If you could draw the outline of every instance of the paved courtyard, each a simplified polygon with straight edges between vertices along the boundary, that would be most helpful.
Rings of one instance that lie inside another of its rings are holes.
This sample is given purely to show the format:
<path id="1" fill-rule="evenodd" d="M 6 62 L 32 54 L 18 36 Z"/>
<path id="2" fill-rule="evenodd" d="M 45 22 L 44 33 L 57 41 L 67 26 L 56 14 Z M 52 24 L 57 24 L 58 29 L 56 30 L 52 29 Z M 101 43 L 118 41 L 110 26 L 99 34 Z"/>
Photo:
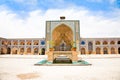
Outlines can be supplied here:
<path id="1" fill-rule="evenodd" d="M 41 59 L 46 58 L 47 58 L 46 56 L 42 56 L 38 55 L 34 56 L 30 55 L 26 56 L 27 55 L 0 55 L 0 80 L 120 80 L 120 55 L 107 55 L 107 57 L 105 56 L 96 56 L 94 55 L 82 56 L 83 59 L 92 64 L 91 66 L 35 66 L 33 65 L 41 60 Z"/>

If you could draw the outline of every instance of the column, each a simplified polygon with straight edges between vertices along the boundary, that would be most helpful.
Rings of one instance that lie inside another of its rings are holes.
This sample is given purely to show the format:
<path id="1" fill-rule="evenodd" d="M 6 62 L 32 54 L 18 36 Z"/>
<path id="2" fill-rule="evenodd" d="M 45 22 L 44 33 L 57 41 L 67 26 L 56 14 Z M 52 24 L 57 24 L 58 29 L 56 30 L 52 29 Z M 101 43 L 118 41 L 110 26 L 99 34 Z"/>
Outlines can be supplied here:
<path id="1" fill-rule="evenodd" d="M 86 55 L 89 54 L 88 49 L 88 41 L 86 39 L 86 49 L 85 47 L 86 51 Z"/>
<path id="2" fill-rule="evenodd" d="M 115 42 L 115 47 L 116 45 L 115 49 L 115 53 L 118 54 L 120 54 L 118 52 L 118 48 L 117 39 Z"/>
<path id="3" fill-rule="evenodd" d="M 41 54 L 40 49 L 40 45 L 41 47 L 40 39 L 38 45 L 39 45 L 38 48 L 38 55 Z"/>
<path id="4" fill-rule="evenodd" d="M 93 40 L 93 54 L 96 54 L 96 49 L 95 40 Z"/>
<path id="5" fill-rule="evenodd" d="M 72 62 L 77 62 L 78 60 L 78 55 L 76 51 L 72 51 Z"/>
<path id="6" fill-rule="evenodd" d="M 100 46 L 101 54 L 103 54 L 103 40 L 100 40 Z"/>
<path id="7" fill-rule="evenodd" d="M 26 55 L 26 46 L 24 49 L 24 55 Z"/>
<path id="8" fill-rule="evenodd" d="M 12 56 L 13 44 L 13 40 L 11 40 L 11 54 Z"/>
<path id="9" fill-rule="evenodd" d="M 26 40 L 23 42 L 25 42 L 24 49 L 24 56 L 26 53 Z"/>
<path id="10" fill-rule="evenodd" d="M 79 49 L 79 41 L 77 39 L 76 43 L 77 51 L 81 51 Z"/>
<path id="11" fill-rule="evenodd" d="M 34 46 L 34 41 L 32 39 L 31 44 L 31 55 L 34 55 L 34 51 L 33 44 Z"/>
<path id="12" fill-rule="evenodd" d="M 101 54 L 103 54 L 103 45 L 101 48 Z"/>
<path id="13" fill-rule="evenodd" d="M 108 54 L 111 54 L 111 49 L 110 44 L 107 49 L 108 49 Z"/>
<path id="14" fill-rule="evenodd" d="M 49 51 L 48 54 L 48 60 L 49 62 L 53 62 L 53 51 Z"/>
<path id="15" fill-rule="evenodd" d="M 17 53 L 18 54 L 20 54 L 20 48 L 18 46 Z"/>
<path id="16" fill-rule="evenodd" d="M 34 49 L 32 45 L 31 48 L 31 55 L 34 55 Z"/>
<path id="17" fill-rule="evenodd" d="M 2 40 L 0 40 L 0 55 L 1 53 L 1 52 Z"/>
<path id="18" fill-rule="evenodd" d="M 39 51 L 38 54 L 41 55 L 41 47 L 39 47 Z"/>
<path id="19" fill-rule="evenodd" d="M 49 41 L 47 41 L 47 46 L 46 44 L 47 48 L 46 46 L 46 51 L 49 51 Z"/>
<path id="20" fill-rule="evenodd" d="M 115 54 L 118 54 L 118 47 L 115 47 Z"/>
<path id="21" fill-rule="evenodd" d="M 12 54 L 12 45 L 11 47 L 11 56 Z"/>
<path id="22" fill-rule="evenodd" d="M 17 40 L 17 44 L 18 42 L 17 47 L 17 52 L 18 50 L 17 54 L 20 54 L 19 42 L 19 40 Z"/>

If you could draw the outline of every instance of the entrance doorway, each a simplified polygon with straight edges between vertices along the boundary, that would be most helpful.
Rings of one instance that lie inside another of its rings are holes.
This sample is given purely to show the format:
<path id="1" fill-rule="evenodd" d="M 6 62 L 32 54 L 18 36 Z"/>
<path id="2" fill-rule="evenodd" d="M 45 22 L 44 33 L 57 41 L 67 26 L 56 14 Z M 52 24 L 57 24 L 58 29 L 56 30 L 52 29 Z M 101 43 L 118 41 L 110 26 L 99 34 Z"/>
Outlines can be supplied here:
<path id="1" fill-rule="evenodd" d="M 31 47 L 27 48 L 27 54 L 31 54 L 31 48 L 29 48 Z"/>
<path id="2" fill-rule="evenodd" d="M 93 44 L 94 43 L 90 42 L 88 44 L 88 54 L 92 54 L 93 50 Z"/>
<path id="3" fill-rule="evenodd" d="M 45 48 L 42 48 L 41 53 L 41 55 L 45 55 Z"/>
<path id="4" fill-rule="evenodd" d="M 7 50 L 7 54 L 10 54 L 11 52 L 11 48 L 8 47 Z"/>
<path id="5" fill-rule="evenodd" d="M 101 52 L 100 53 L 100 48 L 98 46 L 96 49 L 96 54 L 100 54 Z"/>
<path id="6" fill-rule="evenodd" d="M 118 45 L 120 45 L 120 41 L 118 41 Z"/>
<path id="7" fill-rule="evenodd" d="M 6 54 L 6 48 L 1 48 L 1 52 L 0 53 L 2 54 Z"/>
<path id="8" fill-rule="evenodd" d="M 38 54 L 38 48 L 34 48 L 34 53 L 35 55 Z"/>
<path id="9" fill-rule="evenodd" d="M 108 54 L 108 50 L 105 46 L 105 48 L 103 48 L 103 52 L 104 54 Z"/>
<path id="10" fill-rule="evenodd" d="M 120 54 L 120 46 L 118 49 L 118 53 Z"/>
<path id="11" fill-rule="evenodd" d="M 112 47 L 111 50 L 111 54 L 115 54 L 115 48 Z"/>
<path id="12" fill-rule="evenodd" d="M 20 54 L 23 55 L 24 53 L 24 48 L 20 48 Z"/>
<path id="13" fill-rule="evenodd" d="M 12 54 L 17 54 L 18 49 L 15 47 L 12 49 Z"/>
<path id="14" fill-rule="evenodd" d="M 87 54 L 85 52 L 85 48 L 81 48 L 81 54 Z"/>

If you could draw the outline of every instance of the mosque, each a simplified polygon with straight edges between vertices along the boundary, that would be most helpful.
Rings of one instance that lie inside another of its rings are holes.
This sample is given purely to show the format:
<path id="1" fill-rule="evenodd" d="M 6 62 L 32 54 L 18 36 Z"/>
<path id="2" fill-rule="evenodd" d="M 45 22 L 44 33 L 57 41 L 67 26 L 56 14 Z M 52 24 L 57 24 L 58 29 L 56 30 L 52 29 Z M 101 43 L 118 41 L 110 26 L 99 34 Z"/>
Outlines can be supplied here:
<path id="1" fill-rule="evenodd" d="M 61 19 L 59 20 L 54 20 L 46 21 L 46 37 L 44 38 L 18 38 L 10 39 L 0 37 L 0 52 L 1 56 L 3 54 L 20 55 L 44 55 L 48 52 L 52 50 L 58 52 L 56 51 L 61 51 L 68 52 L 73 50 L 74 49 L 77 53 L 82 55 L 93 54 L 120 54 L 120 38 L 82 38 L 80 35 L 80 25 L 79 20 L 65 20 L 65 17 L 63 16 L 59 18 Z"/>

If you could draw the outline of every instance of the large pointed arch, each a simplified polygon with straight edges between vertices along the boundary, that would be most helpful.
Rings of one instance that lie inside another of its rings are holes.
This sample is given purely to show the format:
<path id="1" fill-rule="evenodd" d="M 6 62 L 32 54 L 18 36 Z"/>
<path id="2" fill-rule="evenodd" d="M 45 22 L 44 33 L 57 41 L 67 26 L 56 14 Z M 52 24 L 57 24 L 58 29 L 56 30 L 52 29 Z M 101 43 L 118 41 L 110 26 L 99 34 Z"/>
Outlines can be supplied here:
<path id="1" fill-rule="evenodd" d="M 58 26 L 53 30 L 52 35 L 52 41 L 54 42 L 54 46 L 57 47 L 61 44 L 62 40 L 63 41 L 67 44 L 65 45 L 70 47 L 69 48 L 70 50 L 71 45 L 72 40 L 73 42 L 73 33 L 72 29 L 68 26 L 64 24 L 62 24 Z M 67 47 L 67 48 L 68 48 L 68 47 Z"/>

